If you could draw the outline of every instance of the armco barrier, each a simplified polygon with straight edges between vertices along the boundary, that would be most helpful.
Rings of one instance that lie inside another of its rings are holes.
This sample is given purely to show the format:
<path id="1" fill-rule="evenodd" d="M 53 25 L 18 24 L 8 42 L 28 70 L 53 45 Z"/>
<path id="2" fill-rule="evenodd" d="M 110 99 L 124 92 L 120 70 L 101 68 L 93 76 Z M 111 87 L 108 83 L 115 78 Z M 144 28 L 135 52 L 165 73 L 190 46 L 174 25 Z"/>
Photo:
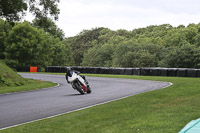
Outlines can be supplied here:
<path id="1" fill-rule="evenodd" d="M 187 69 L 185 68 L 178 68 L 177 71 L 177 77 L 186 77 L 187 73 Z"/>
<path id="2" fill-rule="evenodd" d="M 177 68 L 168 68 L 167 71 L 167 76 L 177 76 Z"/>
<path id="3" fill-rule="evenodd" d="M 96 73 L 99 74 L 110 74 L 111 72 L 110 73 L 110 68 L 106 67 L 100 67 L 102 68 L 98 68 L 100 69 L 100 73 Z"/>
<path id="4" fill-rule="evenodd" d="M 109 74 L 121 75 L 125 75 L 125 68 L 111 68 L 111 73 Z"/>
<path id="5" fill-rule="evenodd" d="M 150 69 L 151 68 L 141 68 L 141 75 L 146 76 L 151 76 Z"/>
<path id="6" fill-rule="evenodd" d="M 101 72 L 101 68 L 97 67 L 92 67 L 92 71 L 90 71 L 94 74 L 100 74 Z"/>
<path id="7" fill-rule="evenodd" d="M 97 67 L 95 70 L 95 73 L 93 74 L 100 74 L 102 71 L 102 68 L 101 67 Z M 102 73 L 102 74 L 103 74 L 104 73 Z"/>
<path id="8" fill-rule="evenodd" d="M 125 75 L 125 68 L 117 68 L 118 74 L 121 75 Z"/>
<path id="9" fill-rule="evenodd" d="M 115 69 L 111 67 L 109 70 L 109 74 L 116 74 L 117 73 Z"/>
<path id="10" fill-rule="evenodd" d="M 61 73 L 65 73 L 66 72 L 66 68 L 68 67 L 60 66 L 49 66 L 45 68 L 45 72 L 50 72 Z"/>
<path id="11" fill-rule="evenodd" d="M 84 69 L 85 68 L 77 66 L 72 68 L 75 68 L 73 69 L 80 72 L 83 73 Z"/>
<path id="12" fill-rule="evenodd" d="M 37 72 L 41 72 L 42 71 L 40 67 L 38 67 L 37 70 Z"/>
<path id="13" fill-rule="evenodd" d="M 137 75 L 150 76 L 161 76 L 162 70 L 161 72 L 161 68 L 141 68 L 140 71 L 142 73 Z"/>
<path id="14" fill-rule="evenodd" d="M 197 69 L 187 69 L 187 72 L 186 77 L 197 77 Z"/>
<path id="15" fill-rule="evenodd" d="M 96 71 L 94 67 L 87 67 L 89 68 L 85 70 L 87 70 L 87 73 L 95 73 L 95 71 Z"/>
<path id="16" fill-rule="evenodd" d="M 66 67 L 60 67 L 60 71 L 58 72 L 62 73 L 65 73 L 66 71 Z"/>
<path id="17" fill-rule="evenodd" d="M 133 75 L 141 75 L 141 68 L 133 68 Z"/>
<path id="18" fill-rule="evenodd" d="M 161 74 L 161 72 L 159 68 L 151 68 L 150 71 L 151 76 L 160 76 Z"/>
<path id="19" fill-rule="evenodd" d="M 16 70 L 18 72 L 30 72 L 30 67 L 16 67 L 12 69 Z M 37 72 L 41 72 L 41 68 L 39 67 L 37 67 Z"/>
<path id="20" fill-rule="evenodd" d="M 161 68 L 159 69 L 160 73 L 160 76 L 167 76 L 167 68 Z"/>
<path id="21" fill-rule="evenodd" d="M 200 77 L 200 69 L 197 69 L 197 77 Z"/>
<path id="22" fill-rule="evenodd" d="M 106 74 L 123 75 L 135 75 L 152 76 L 164 76 L 181 77 L 200 77 L 200 69 L 182 68 L 127 68 L 103 67 L 87 67 L 76 66 L 72 67 L 74 70 L 82 72 L 80 73 L 97 74 Z M 60 72 L 65 73 L 66 71 L 67 66 L 48 66 L 47 68 L 46 66 L 45 72 Z"/>
<path id="23" fill-rule="evenodd" d="M 125 68 L 124 74 L 127 75 L 133 75 L 133 68 Z"/>
<path id="24" fill-rule="evenodd" d="M 30 67 L 14 67 L 16 68 L 12 68 L 14 69 L 18 72 L 30 72 Z"/>

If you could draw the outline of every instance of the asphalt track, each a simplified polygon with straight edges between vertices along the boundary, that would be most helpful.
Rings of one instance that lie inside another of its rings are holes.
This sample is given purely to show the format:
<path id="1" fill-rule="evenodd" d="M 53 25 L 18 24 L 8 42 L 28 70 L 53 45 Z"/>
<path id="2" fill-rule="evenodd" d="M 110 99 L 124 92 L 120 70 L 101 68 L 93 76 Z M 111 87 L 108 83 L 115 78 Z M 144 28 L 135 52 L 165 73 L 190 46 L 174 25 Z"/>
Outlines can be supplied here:
<path id="1" fill-rule="evenodd" d="M 90 77 L 86 77 L 92 89 L 92 94 L 80 95 L 79 92 L 72 89 L 71 85 L 66 82 L 64 75 L 58 75 L 36 74 L 21 74 L 23 77 L 49 81 L 56 82 L 60 85 L 59 86 L 50 88 L 32 91 L 7 94 L 0 95 L 0 129 L 5 128 L 32 121 L 45 118 L 79 109 L 111 101 L 136 94 L 154 90 L 164 88 L 171 84 L 166 82 L 150 81 L 142 80 L 122 79 L 108 78 Z"/>

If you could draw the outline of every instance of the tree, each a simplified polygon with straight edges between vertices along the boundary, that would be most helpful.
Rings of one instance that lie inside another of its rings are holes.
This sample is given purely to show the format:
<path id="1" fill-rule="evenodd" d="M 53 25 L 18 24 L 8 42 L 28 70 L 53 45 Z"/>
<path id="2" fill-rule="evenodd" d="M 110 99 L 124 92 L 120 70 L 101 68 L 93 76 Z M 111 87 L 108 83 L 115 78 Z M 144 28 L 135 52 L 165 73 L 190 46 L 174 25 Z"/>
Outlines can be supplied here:
<path id="1" fill-rule="evenodd" d="M 196 35 L 195 38 L 195 44 L 198 46 L 200 46 L 200 33 Z"/>
<path id="2" fill-rule="evenodd" d="M 6 59 L 5 60 L 8 65 L 12 67 L 14 67 L 21 66 L 19 67 L 28 66 L 37 66 L 44 67 L 51 64 L 53 60 L 51 56 L 53 53 L 52 46 L 52 42 L 50 35 L 46 34 L 43 30 L 40 30 L 36 28 L 33 28 L 29 23 L 25 22 L 24 23 L 18 24 L 10 31 L 6 43 L 5 55 Z"/>
<path id="3" fill-rule="evenodd" d="M 5 59 L 4 53 L 6 45 L 5 43 L 7 36 L 9 32 L 12 28 L 12 27 L 8 22 L 1 19 L 0 20 L 0 59 Z"/>
<path id="4" fill-rule="evenodd" d="M 114 50 L 114 45 L 108 44 L 106 44 L 102 46 L 97 46 L 97 45 L 92 48 L 91 47 L 85 55 L 84 53 L 84 56 L 83 61 L 81 65 L 85 66 L 89 66 L 110 67 L 112 66 L 112 57 Z"/>
<path id="5" fill-rule="evenodd" d="M 131 38 L 132 37 L 131 32 L 130 32 L 126 30 L 120 29 L 121 30 L 117 30 L 116 34 L 120 36 L 126 37 L 127 38 Z"/>
<path id="6" fill-rule="evenodd" d="M 96 29 L 88 30 L 83 30 L 80 34 L 75 37 L 74 38 L 71 44 L 72 49 L 74 53 L 75 66 L 76 65 L 80 65 L 82 61 L 83 57 L 83 56 L 88 50 L 89 49 L 93 47 L 93 41 L 98 39 L 99 35 L 99 32 L 104 28 L 94 28 Z M 98 41 L 97 40 L 97 44 L 98 44 Z"/>
<path id="7" fill-rule="evenodd" d="M 181 46 L 186 44 L 188 43 L 187 38 L 185 34 L 184 30 L 180 29 L 173 29 L 165 36 L 164 37 L 165 47 L 177 46 Z"/>
<path id="8" fill-rule="evenodd" d="M 25 15 L 25 11 L 26 11 L 28 7 L 26 1 L 22 0 L 1 0 L 0 3 L 0 16 L 8 20 L 9 21 L 16 21 L 14 20 L 18 21 Z"/>
<path id="9" fill-rule="evenodd" d="M 132 62 L 133 66 L 138 67 L 157 67 L 158 65 L 158 60 L 156 56 L 156 54 L 153 54 L 148 51 L 144 50 L 140 50 L 136 52 L 134 53 L 136 54 L 134 54 L 136 58 L 133 58 Z"/>
<path id="10" fill-rule="evenodd" d="M 82 33 L 77 36 L 70 38 L 66 39 L 72 47 L 74 54 L 76 65 L 93 66 L 103 66 L 126 67 L 187 67 L 191 68 L 193 67 L 197 68 L 200 67 L 200 24 L 189 24 L 188 26 L 180 25 L 177 27 L 173 27 L 167 23 L 162 25 L 156 25 L 150 26 L 143 28 L 136 29 L 131 32 L 124 30 L 113 31 L 107 28 L 103 28 L 99 31 L 94 29 L 92 30 L 83 31 Z"/>
<path id="11" fill-rule="evenodd" d="M 192 24 L 188 25 L 186 29 L 183 31 L 185 31 L 185 35 L 187 39 L 188 42 L 192 44 L 196 43 L 195 42 L 195 37 L 198 33 L 198 29 L 196 25 Z"/>
<path id="12" fill-rule="evenodd" d="M 165 60 L 165 63 L 167 67 L 171 67 L 186 68 L 199 68 L 200 66 L 200 47 L 193 45 L 192 45 L 188 43 L 189 44 L 184 45 L 180 47 L 172 47 L 168 48 L 168 54 L 164 60 Z"/>
<path id="13" fill-rule="evenodd" d="M 48 17 L 53 19 L 56 20 L 58 19 L 58 14 L 61 12 L 59 11 L 57 3 L 60 1 L 58 0 L 1 0 L 0 3 L 0 15 L 1 17 L 6 19 L 9 21 L 17 21 L 21 20 L 21 19 L 25 14 L 28 9 L 29 9 L 29 12 L 33 14 L 36 18 Z"/>
<path id="14" fill-rule="evenodd" d="M 130 40 L 128 41 L 126 41 L 121 44 L 118 44 L 115 50 L 113 57 L 113 66 L 118 67 L 157 67 L 160 59 L 161 55 L 160 55 L 162 51 L 160 51 L 161 47 L 159 45 L 153 44 L 138 44 Z"/>
<path id="15" fill-rule="evenodd" d="M 60 41 L 57 37 L 57 39 L 52 38 L 53 48 L 53 53 L 52 55 L 53 61 L 51 65 L 56 66 L 70 66 L 74 65 L 74 60 L 71 47 L 70 46 L 64 39 L 64 41 Z"/>
<path id="16" fill-rule="evenodd" d="M 64 34 L 63 30 L 57 27 L 57 26 L 51 19 L 44 17 L 40 18 L 37 18 L 33 20 L 33 26 L 39 28 L 41 28 L 46 32 L 50 34 L 56 38 L 60 38 L 58 39 L 63 40 L 65 35 Z"/>
<path id="17" fill-rule="evenodd" d="M 44 18 L 42 17 L 46 18 L 49 17 L 55 20 L 58 20 L 58 14 L 60 13 L 60 9 L 59 11 L 57 3 L 59 3 L 59 0 L 39 0 L 39 2 L 38 4 L 38 0 L 29 0 L 29 4 L 30 12 L 34 14 L 32 15 L 35 15 L 36 18 Z"/>

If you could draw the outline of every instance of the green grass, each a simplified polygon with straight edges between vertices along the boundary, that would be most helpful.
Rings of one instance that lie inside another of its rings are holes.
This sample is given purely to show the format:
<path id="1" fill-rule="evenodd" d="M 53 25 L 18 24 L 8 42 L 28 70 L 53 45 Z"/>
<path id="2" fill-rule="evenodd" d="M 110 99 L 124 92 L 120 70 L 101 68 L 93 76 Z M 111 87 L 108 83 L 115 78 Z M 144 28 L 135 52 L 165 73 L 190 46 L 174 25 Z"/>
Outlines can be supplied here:
<path id="1" fill-rule="evenodd" d="M 179 131 L 190 121 L 196 119 L 200 117 L 200 78 L 187 78 L 165 77 L 134 76 L 112 75 L 95 75 L 87 74 L 87 76 L 95 76 L 106 77 L 119 78 L 142 79 L 149 80 L 164 81 L 173 83 L 173 85 L 167 88 L 135 95 L 124 99 L 112 102 L 94 107 L 48 119 L 37 121 L 32 123 L 26 124 L 16 127 L 10 128 L 5 130 L 1 130 L 0 132 L 5 133 L 14 133 L 12 132 L 28 133 L 71 133 L 127 133 L 175 133 Z"/>
<path id="2" fill-rule="evenodd" d="M 0 87 L 4 87 L 15 86 L 25 85 L 24 84 L 26 81 L 27 80 L 23 78 L 19 75 L 6 65 L 2 62 L 4 61 L 0 61 Z"/>
<path id="3" fill-rule="evenodd" d="M 16 92 L 27 91 L 39 89 L 46 88 L 50 87 L 55 86 L 58 84 L 54 83 L 51 82 L 38 80 L 26 79 L 26 83 L 22 84 L 24 85 L 16 86 L 9 86 L 5 87 L 4 85 L 4 87 L 0 87 L 0 94 L 9 93 Z"/>
<path id="4" fill-rule="evenodd" d="M 7 93 L 23 91 L 27 91 L 32 90 L 43 88 L 51 87 L 56 85 L 56 83 L 49 82 L 45 81 L 35 80 L 30 79 L 26 79 L 22 77 L 18 74 L 15 72 L 10 68 L 3 63 L 3 61 L 0 61 L 0 94 Z"/>

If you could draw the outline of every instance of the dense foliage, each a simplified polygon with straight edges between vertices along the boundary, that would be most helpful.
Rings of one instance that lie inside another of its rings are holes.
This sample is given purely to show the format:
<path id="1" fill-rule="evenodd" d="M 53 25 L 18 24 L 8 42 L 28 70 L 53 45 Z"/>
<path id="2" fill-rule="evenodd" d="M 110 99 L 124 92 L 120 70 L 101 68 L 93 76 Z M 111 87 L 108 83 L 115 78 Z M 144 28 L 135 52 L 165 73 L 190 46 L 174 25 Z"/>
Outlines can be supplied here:
<path id="1" fill-rule="evenodd" d="M 58 4 L 59 0 L 0 0 L 0 17 L 4 18 L 10 22 L 17 21 L 21 20 L 26 13 L 28 11 L 33 14 L 36 18 L 51 18 L 55 20 L 59 19 L 58 18 L 58 13 L 59 15 L 60 11 L 57 4 Z"/>
<path id="2" fill-rule="evenodd" d="M 182 25 L 177 26 L 179 27 L 174 27 L 168 24 L 161 25 L 149 26 L 145 28 L 134 29 L 133 31 L 119 30 L 115 31 L 105 28 L 98 28 L 86 31 L 84 31 L 80 34 L 74 37 L 67 38 L 68 43 L 72 46 L 73 51 L 76 65 L 90 66 L 113 67 L 175 67 L 200 68 L 200 24 L 191 24 L 186 27 Z"/>
<path id="3" fill-rule="evenodd" d="M 0 53 L 0 59 L 1 59 L 5 60 L 6 64 L 12 67 L 27 67 L 32 66 L 45 67 L 49 65 L 73 65 L 74 63 L 71 47 L 66 41 L 56 36 L 57 35 L 54 36 L 50 33 L 44 31 L 43 28 L 38 28 L 34 27 L 28 22 L 19 23 L 15 23 L 15 25 L 13 28 L 7 21 L 1 20 L 0 21 Z"/>
<path id="4" fill-rule="evenodd" d="M 200 68 L 200 24 L 191 24 L 187 26 L 180 25 L 176 27 L 167 24 L 151 26 L 144 28 L 135 29 L 131 31 L 121 30 L 113 31 L 107 28 L 96 28 L 89 30 L 84 30 L 76 36 L 68 38 L 64 38 L 64 34 L 61 28 L 60 30 L 51 19 L 43 18 L 36 19 L 31 23 L 27 22 L 19 23 L 15 22 L 13 27 L 8 21 L 0 19 L 0 59 L 3 59 L 11 67 L 36 66 L 45 67 L 51 65 L 57 66 L 64 65 L 70 66 L 75 65 L 103 67 L 167 67 L 190 68 Z"/>
<path id="5" fill-rule="evenodd" d="M 60 11 L 58 7 L 59 0 L 0 0 L 0 59 L 3 59 L 9 66 L 14 67 L 21 67 L 36 66 L 45 67 L 48 65 L 73 65 L 74 61 L 72 54 L 71 47 L 72 46 L 68 45 L 64 39 L 64 32 L 59 28 L 57 26 L 53 20 L 58 20 L 58 15 Z M 19 22 L 25 16 L 27 12 L 31 13 L 35 18 L 32 23 L 28 22 Z"/>
<path id="6" fill-rule="evenodd" d="M 4 59 L 5 57 L 4 53 L 5 49 L 6 44 L 5 46 L 5 44 L 7 36 L 9 32 L 12 28 L 12 26 L 6 21 L 4 21 L 0 19 L 0 59 Z"/>
<path id="7" fill-rule="evenodd" d="M 34 27 L 41 28 L 46 32 L 50 34 L 55 37 L 57 37 L 62 40 L 64 39 L 64 33 L 62 29 L 58 28 L 56 24 L 50 19 L 48 18 L 36 18 L 38 19 L 34 19 L 32 24 Z"/>
<path id="8" fill-rule="evenodd" d="M 64 33 L 62 29 L 58 28 L 53 20 L 58 20 L 58 15 L 60 11 L 58 7 L 59 0 L 0 0 L 0 25 L 0 59 L 3 59 L 9 65 L 13 67 L 21 66 L 39 66 L 44 67 L 48 65 L 73 65 L 111 67 L 175 67 L 200 68 L 200 24 L 190 24 L 187 26 L 181 25 L 174 27 L 168 24 L 147 26 L 149 27 L 135 29 L 131 31 L 121 30 L 113 31 L 107 28 L 96 28 L 89 30 L 84 30 L 76 36 L 68 38 L 64 38 Z M 15 22 L 22 19 L 26 12 L 32 13 L 35 17 L 32 23 L 27 22 L 19 23 Z"/>

